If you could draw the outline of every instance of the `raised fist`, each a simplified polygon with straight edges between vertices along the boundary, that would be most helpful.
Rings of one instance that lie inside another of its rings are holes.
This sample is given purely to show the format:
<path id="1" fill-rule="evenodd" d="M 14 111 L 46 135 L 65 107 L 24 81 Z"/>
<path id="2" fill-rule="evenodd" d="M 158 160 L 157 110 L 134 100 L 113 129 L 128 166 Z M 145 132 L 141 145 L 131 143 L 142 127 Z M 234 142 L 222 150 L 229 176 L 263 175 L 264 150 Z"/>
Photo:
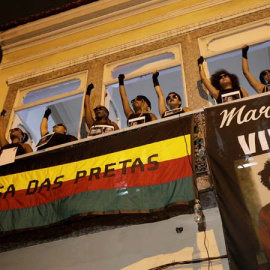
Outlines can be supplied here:
<path id="1" fill-rule="evenodd" d="M 157 71 L 153 73 L 152 77 L 154 85 L 154 86 L 158 86 L 159 84 L 158 78 L 159 74 L 159 72 Z"/>
<path id="2" fill-rule="evenodd" d="M 198 66 L 199 65 L 203 64 L 204 60 L 204 58 L 205 57 L 201 56 L 197 59 Z"/>
<path id="3" fill-rule="evenodd" d="M 242 48 L 242 57 L 246 59 L 247 59 L 247 53 L 249 49 L 249 46 L 248 45 L 244 45 Z"/>
<path id="4" fill-rule="evenodd" d="M 119 74 L 118 79 L 120 85 L 124 85 L 124 83 L 125 75 L 123 74 Z"/>
<path id="5" fill-rule="evenodd" d="M 94 87 L 95 86 L 91 83 L 92 84 L 89 84 L 87 88 L 86 95 L 90 95 L 91 92 Z"/>
<path id="6" fill-rule="evenodd" d="M 47 108 L 44 114 L 44 118 L 47 118 L 48 120 L 48 116 L 49 117 L 51 113 L 51 109 L 49 108 Z"/>

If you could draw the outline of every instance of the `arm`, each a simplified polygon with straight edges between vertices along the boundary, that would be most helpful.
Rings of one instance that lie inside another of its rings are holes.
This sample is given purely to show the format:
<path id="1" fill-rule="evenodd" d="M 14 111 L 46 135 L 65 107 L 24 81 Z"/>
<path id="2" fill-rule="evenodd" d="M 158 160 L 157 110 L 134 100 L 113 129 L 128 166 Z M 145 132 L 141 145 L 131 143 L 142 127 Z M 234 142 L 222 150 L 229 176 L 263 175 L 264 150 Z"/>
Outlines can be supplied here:
<path id="1" fill-rule="evenodd" d="M 184 107 L 183 110 L 185 112 L 192 111 L 192 109 L 188 107 Z"/>
<path id="2" fill-rule="evenodd" d="M 26 153 L 28 153 L 33 152 L 33 151 L 32 147 L 28 144 L 22 144 L 23 147 Z"/>
<path id="3" fill-rule="evenodd" d="M 124 85 L 124 78 L 125 78 L 124 74 L 120 74 L 118 78 L 119 82 L 119 89 L 121 98 L 124 111 L 127 119 L 133 112 L 133 110 L 132 110 L 127 97 Z"/>
<path id="4" fill-rule="evenodd" d="M 151 120 L 152 121 L 157 120 L 157 118 L 155 114 L 151 113 L 150 112 Z"/>
<path id="5" fill-rule="evenodd" d="M 51 113 L 51 109 L 49 108 L 47 108 L 42 119 L 40 126 L 40 131 L 41 137 L 42 137 L 48 133 L 48 117 L 49 117 Z"/>
<path id="6" fill-rule="evenodd" d="M 249 95 L 244 88 L 240 87 L 241 90 L 243 94 L 243 97 L 248 97 Z"/>
<path id="7" fill-rule="evenodd" d="M 262 93 L 264 88 L 264 85 L 261 83 L 250 73 L 249 68 L 247 53 L 249 48 L 249 46 L 245 45 L 242 48 L 242 68 L 244 76 L 245 76 L 249 83 L 254 89 L 257 93 Z"/>
<path id="8" fill-rule="evenodd" d="M 114 130 L 119 130 L 119 129 L 118 125 L 114 122 L 112 122 L 113 127 L 114 125 Z"/>
<path id="9" fill-rule="evenodd" d="M 197 60 L 199 68 L 199 73 L 202 81 L 205 86 L 212 96 L 213 98 L 217 99 L 219 94 L 219 92 L 211 83 L 207 78 L 203 67 L 204 58 L 201 55 L 200 58 Z"/>
<path id="10" fill-rule="evenodd" d="M 84 102 L 85 118 L 88 128 L 90 129 L 94 122 L 94 120 L 91 112 L 90 97 L 91 92 L 94 87 L 94 86 L 92 83 L 88 85 L 86 93 Z"/>
<path id="11" fill-rule="evenodd" d="M 0 147 L 3 147 L 9 144 L 9 143 L 5 137 L 4 119 L 4 116 L 1 112 L 0 119 Z"/>
<path id="12" fill-rule="evenodd" d="M 158 78 L 159 74 L 159 73 L 157 70 L 153 75 L 152 77 L 155 90 L 158 97 L 158 101 L 160 117 L 161 116 L 165 113 L 164 112 L 168 110 L 166 106 L 165 100 L 163 94 L 163 92 L 159 84 Z"/>

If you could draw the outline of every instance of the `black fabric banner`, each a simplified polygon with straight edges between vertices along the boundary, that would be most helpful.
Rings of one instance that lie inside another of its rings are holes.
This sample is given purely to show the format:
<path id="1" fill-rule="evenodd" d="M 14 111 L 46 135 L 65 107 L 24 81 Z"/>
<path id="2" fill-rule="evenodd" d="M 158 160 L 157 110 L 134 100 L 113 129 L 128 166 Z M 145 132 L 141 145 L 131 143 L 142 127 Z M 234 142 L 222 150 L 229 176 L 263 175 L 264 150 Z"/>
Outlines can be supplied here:
<path id="1" fill-rule="evenodd" d="M 205 109 L 206 127 L 207 153 L 215 187 L 217 194 L 218 203 L 222 219 L 225 238 L 231 269 L 247 270 L 264 269 L 270 269 L 270 252 L 269 248 L 270 244 L 270 186 L 269 182 L 270 170 L 270 157 L 269 153 L 270 137 L 270 94 L 263 94 L 253 98 L 220 105 Z"/>

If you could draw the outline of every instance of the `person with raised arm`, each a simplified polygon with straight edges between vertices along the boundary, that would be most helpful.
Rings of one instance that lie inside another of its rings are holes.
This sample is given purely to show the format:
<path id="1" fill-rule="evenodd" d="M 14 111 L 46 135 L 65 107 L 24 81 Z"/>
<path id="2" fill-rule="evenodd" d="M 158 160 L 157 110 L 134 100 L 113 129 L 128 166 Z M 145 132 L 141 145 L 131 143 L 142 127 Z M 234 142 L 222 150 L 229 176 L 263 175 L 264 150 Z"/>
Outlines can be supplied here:
<path id="1" fill-rule="evenodd" d="M 157 120 L 157 119 L 156 115 L 150 112 L 151 110 L 151 103 L 149 99 L 145 96 L 143 95 L 139 95 L 135 97 L 135 98 L 131 100 L 132 108 L 131 107 L 129 102 L 127 96 L 124 84 L 125 75 L 121 73 L 118 77 L 119 85 L 119 89 L 123 107 L 124 111 L 126 117 L 128 122 L 128 126 L 131 126 L 152 121 Z"/>
<path id="2" fill-rule="evenodd" d="M 93 118 L 91 110 L 90 96 L 93 89 L 94 89 L 94 85 L 92 83 L 88 85 L 87 90 L 85 96 L 84 105 L 85 113 L 85 117 L 86 123 L 90 132 L 89 131 L 89 136 L 98 135 L 98 134 L 107 133 L 112 131 L 119 130 L 119 128 L 117 124 L 109 119 L 109 113 L 108 109 L 104 106 L 99 105 L 93 109 L 95 115 L 95 119 Z"/>
<path id="3" fill-rule="evenodd" d="M 26 143 L 28 139 L 28 135 L 19 128 L 13 128 L 9 130 L 9 132 L 11 143 L 7 140 L 5 136 L 4 119 L 6 111 L 4 109 L 1 113 L 0 118 L 0 144 L 1 150 L 17 147 L 16 156 L 28 153 L 33 152 L 33 151 L 32 147 L 28 144 Z"/>
<path id="4" fill-rule="evenodd" d="M 47 108 L 42 119 L 40 126 L 40 133 L 42 138 L 41 139 L 36 146 L 38 151 L 39 150 L 51 147 L 70 142 L 78 140 L 75 136 L 67 134 L 67 127 L 62 123 L 57 124 L 53 126 L 53 132 L 49 134 L 48 125 L 48 119 L 51 114 L 52 113 L 50 108 Z"/>
<path id="5" fill-rule="evenodd" d="M 238 77 L 234 74 L 232 74 L 227 71 L 223 69 L 216 71 L 211 77 L 209 81 L 208 78 L 207 79 L 203 66 L 204 59 L 202 55 L 197 61 L 198 62 L 199 72 L 202 82 L 210 93 L 211 96 L 215 99 L 218 104 L 245 97 L 249 96 L 245 89 L 241 88 L 239 82 Z"/>
<path id="6" fill-rule="evenodd" d="M 251 74 L 249 70 L 248 55 L 249 46 L 248 45 L 244 45 L 242 48 L 242 67 L 243 73 L 249 83 L 254 90 L 258 93 L 262 93 L 270 91 L 270 70 L 268 69 L 261 71 L 260 76 L 260 81 L 259 81 Z"/>
<path id="7" fill-rule="evenodd" d="M 161 88 L 158 80 L 159 72 L 157 71 L 152 74 L 153 83 L 156 93 L 158 97 L 159 113 L 162 118 L 177 114 L 180 114 L 186 112 L 191 111 L 191 108 L 186 107 L 182 107 L 182 101 L 180 95 L 175 92 L 170 92 L 166 98 L 166 103 L 163 94 L 163 92 Z M 166 104 L 167 103 L 169 110 L 166 105 Z"/>

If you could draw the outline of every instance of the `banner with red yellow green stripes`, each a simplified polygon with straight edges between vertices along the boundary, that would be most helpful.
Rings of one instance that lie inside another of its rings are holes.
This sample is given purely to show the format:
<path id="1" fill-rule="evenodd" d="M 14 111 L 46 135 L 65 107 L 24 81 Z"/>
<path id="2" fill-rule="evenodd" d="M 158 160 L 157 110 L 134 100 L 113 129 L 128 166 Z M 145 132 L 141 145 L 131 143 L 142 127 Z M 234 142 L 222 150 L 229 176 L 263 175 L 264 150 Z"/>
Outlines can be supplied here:
<path id="1" fill-rule="evenodd" d="M 118 211 L 133 211 L 150 210 L 164 207 L 169 204 L 176 202 L 185 202 L 193 200 L 194 196 L 193 187 L 192 162 L 192 115 L 171 120 L 137 130 L 117 134 L 95 140 L 80 142 L 72 146 L 45 152 L 34 156 L 20 159 L 13 164 L 2 167 L 0 179 L 1 194 L 0 199 L 0 230 L 5 231 L 47 225 L 80 213 Z M 27 164 L 31 169 L 27 171 Z"/>

